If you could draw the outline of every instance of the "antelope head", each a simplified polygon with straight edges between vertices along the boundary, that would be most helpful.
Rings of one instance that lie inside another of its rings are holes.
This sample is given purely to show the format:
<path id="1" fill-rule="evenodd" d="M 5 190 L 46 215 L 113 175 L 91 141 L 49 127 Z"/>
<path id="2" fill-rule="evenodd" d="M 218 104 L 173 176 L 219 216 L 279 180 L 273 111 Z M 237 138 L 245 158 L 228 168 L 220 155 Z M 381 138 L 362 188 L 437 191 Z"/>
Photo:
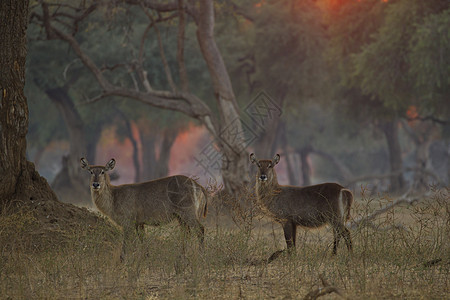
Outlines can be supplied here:
<path id="1" fill-rule="evenodd" d="M 109 176 L 107 179 L 106 174 L 106 172 L 112 170 L 115 166 L 115 159 L 111 159 L 105 166 L 95 166 L 89 165 L 87 159 L 83 158 L 82 157 L 80 161 L 81 167 L 81 168 L 86 170 L 90 172 L 91 174 L 91 178 L 90 183 L 91 189 L 95 191 L 99 191 L 100 189 L 108 184 L 109 184 Z"/>
<path id="2" fill-rule="evenodd" d="M 257 175 L 257 179 L 258 179 L 260 183 L 264 183 L 268 182 L 272 183 L 276 178 L 276 174 L 273 168 L 278 163 L 280 159 L 280 155 L 276 154 L 272 160 L 258 160 L 253 152 L 251 155 L 250 153 L 250 161 L 258 167 Z"/>

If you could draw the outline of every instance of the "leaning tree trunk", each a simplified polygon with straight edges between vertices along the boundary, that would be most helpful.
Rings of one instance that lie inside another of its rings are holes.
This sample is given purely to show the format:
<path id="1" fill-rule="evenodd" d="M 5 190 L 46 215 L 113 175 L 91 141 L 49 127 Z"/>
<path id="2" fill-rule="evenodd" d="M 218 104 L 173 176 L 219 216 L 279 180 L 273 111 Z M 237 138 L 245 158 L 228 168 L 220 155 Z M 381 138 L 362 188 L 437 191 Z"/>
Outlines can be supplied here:
<path id="1" fill-rule="evenodd" d="M 388 148 L 389 156 L 390 168 L 390 172 L 393 174 L 390 178 L 390 190 L 394 192 L 400 192 L 404 188 L 405 184 L 402 172 L 402 165 L 401 149 L 398 134 L 398 119 L 393 120 L 384 122 L 381 126 L 381 128 L 385 136 Z"/>
<path id="2" fill-rule="evenodd" d="M 212 81 L 215 95 L 219 107 L 220 121 L 220 127 L 216 140 L 224 156 L 221 172 L 223 181 L 226 188 L 233 195 L 238 196 L 243 186 L 249 183 L 248 173 L 249 169 L 248 157 L 244 137 L 243 129 L 239 114 L 238 107 L 229 76 L 223 59 L 214 39 L 214 5 L 212 0 L 200 0 L 199 7 L 197 37 L 202 54 L 207 64 Z"/>
<path id="3" fill-rule="evenodd" d="M 0 31 L 0 89 L 1 93 L 0 114 L 0 211 L 13 199 L 24 201 L 36 199 L 48 199 L 57 200 L 45 179 L 35 171 L 34 165 L 26 160 L 26 137 L 28 126 L 28 107 L 26 98 L 24 94 L 26 50 L 26 32 L 28 21 L 28 9 L 29 1 L 23 0 L 0 1 L 0 18 L 1 22 Z"/>

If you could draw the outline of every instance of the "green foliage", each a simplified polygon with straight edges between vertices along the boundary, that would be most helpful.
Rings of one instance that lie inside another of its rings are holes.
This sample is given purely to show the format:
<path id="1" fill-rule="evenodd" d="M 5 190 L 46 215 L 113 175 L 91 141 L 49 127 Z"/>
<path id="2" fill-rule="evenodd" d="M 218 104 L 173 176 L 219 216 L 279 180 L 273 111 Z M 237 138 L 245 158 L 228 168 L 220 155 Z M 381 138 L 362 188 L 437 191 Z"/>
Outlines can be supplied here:
<path id="1" fill-rule="evenodd" d="M 353 87 L 352 80 L 354 67 L 351 58 L 352 55 L 361 51 L 363 47 L 373 41 L 373 36 L 380 26 L 385 7 L 385 5 L 378 0 L 372 0 L 362 1 L 350 0 L 343 2 L 337 11 L 331 11 L 327 17 L 328 30 L 330 39 L 330 46 L 327 50 L 327 54 L 331 67 L 336 68 L 339 83 L 343 86 L 349 88 Z"/>
<path id="2" fill-rule="evenodd" d="M 423 108 L 430 110 L 435 114 L 447 116 L 450 112 L 449 96 L 450 92 L 450 56 L 447 54 L 450 53 L 450 8 L 439 13 L 427 15 L 421 23 L 417 25 L 413 36 L 410 42 L 410 51 L 408 54 L 409 74 L 415 84 L 414 90 L 419 97 L 425 101 L 421 102 Z"/>
<path id="3" fill-rule="evenodd" d="M 255 62 L 257 74 L 257 80 L 261 82 L 262 87 L 277 96 L 281 94 L 291 93 L 296 99 L 306 96 L 310 96 L 318 89 L 320 80 L 324 73 L 323 64 L 323 54 L 326 44 L 325 34 L 320 9 L 311 1 L 267 1 L 261 8 L 256 16 L 253 28 L 253 41 L 252 50 L 255 56 Z"/>
<path id="4" fill-rule="evenodd" d="M 363 48 L 361 52 L 354 55 L 355 75 L 356 80 L 364 93 L 374 95 L 383 101 L 386 107 L 398 111 L 405 111 L 408 106 L 411 105 L 411 99 L 416 95 L 415 82 L 409 77 L 411 66 L 413 61 L 409 59 L 412 41 L 417 39 L 416 35 L 420 31 L 419 27 L 429 15 L 440 11 L 443 7 L 443 1 L 438 0 L 432 1 L 406 1 L 396 1 L 388 5 L 383 23 L 377 32 L 374 36 L 374 41 Z M 426 81 L 432 81 L 437 78 L 430 77 L 434 73 L 426 72 L 422 72 L 427 76 Z M 428 47 L 428 55 L 436 56 L 434 48 Z M 428 56 L 423 51 L 422 55 Z"/>

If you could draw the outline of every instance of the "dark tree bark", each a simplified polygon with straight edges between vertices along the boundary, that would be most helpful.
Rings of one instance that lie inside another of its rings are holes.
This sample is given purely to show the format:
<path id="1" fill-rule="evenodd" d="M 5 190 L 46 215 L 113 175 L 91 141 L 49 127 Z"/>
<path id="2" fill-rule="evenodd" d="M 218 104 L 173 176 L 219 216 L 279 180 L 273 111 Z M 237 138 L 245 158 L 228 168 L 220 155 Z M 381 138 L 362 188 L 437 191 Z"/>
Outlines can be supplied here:
<path id="1" fill-rule="evenodd" d="M 308 158 L 309 154 L 312 152 L 312 148 L 308 146 L 307 146 L 298 150 L 298 154 L 300 155 L 301 164 L 302 182 L 302 186 L 306 186 L 311 185 L 311 167 L 309 163 Z"/>
<path id="2" fill-rule="evenodd" d="M 283 150 L 286 162 L 289 182 L 290 185 L 296 185 L 298 184 L 297 179 L 294 172 L 293 165 L 290 154 L 288 150 L 288 144 L 286 132 L 286 125 L 284 121 L 280 121 L 279 126 L 279 134 L 280 144 Z M 270 157 L 272 156 L 268 156 L 266 157 Z"/>
<path id="3" fill-rule="evenodd" d="M 163 135 L 159 153 L 159 157 L 157 161 L 157 165 L 158 165 L 157 169 L 156 178 L 159 178 L 167 176 L 169 172 L 170 151 L 179 131 L 175 129 L 167 129 L 163 131 Z"/>
<path id="4" fill-rule="evenodd" d="M 380 125 L 380 127 L 383 132 L 385 136 L 388 148 L 390 167 L 391 173 L 395 174 L 390 177 L 390 190 L 394 192 L 401 192 L 404 188 L 405 184 L 402 172 L 403 166 L 401 154 L 401 149 L 399 140 L 398 135 L 398 120 L 395 119 L 391 121 L 387 121 Z"/>
<path id="5" fill-rule="evenodd" d="M 132 145 L 133 151 L 133 156 L 132 154 L 134 169 L 135 167 L 135 175 L 134 182 L 140 182 L 141 180 L 141 170 L 140 165 L 139 154 L 138 143 L 133 134 L 132 127 L 130 120 L 122 113 L 124 112 L 119 111 L 119 113 L 121 117 L 124 122 L 126 133 Z"/>
<path id="6" fill-rule="evenodd" d="M 140 131 L 139 129 L 142 148 L 142 162 L 143 166 L 142 171 L 142 180 L 146 181 L 158 178 L 156 170 L 157 165 L 156 150 L 156 146 L 158 142 L 158 138 L 156 133 L 151 130 L 149 125 L 142 128 L 142 123 L 149 123 L 140 121 L 139 123 Z"/>
<path id="7" fill-rule="evenodd" d="M 57 87 L 45 91 L 48 96 L 55 105 L 62 116 L 67 128 L 69 135 L 69 142 L 70 146 L 68 155 L 62 159 L 62 168 L 52 183 L 52 187 L 60 200 L 66 202 L 81 204 L 85 204 L 90 203 L 89 184 L 89 176 L 80 167 L 79 161 L 81 157 L 85 157 L 87 153 L 87 139 L 85 133 L 84 123 L 67 91 L 67 87 Z"/>
<path id="8" fill-rule="evenodd" d="M 26 160 L 26 137 L 28 126 L 28 107 L 26 98 L 24 94 L 26 50 L 26 32 L 28 21 L 28 9 L 29 1 L 23 0 L 6 0 L 0 2 L 0 45 L 0 90 L 1 94 L 0 113 L 0 210 L 4 208 L 6 204 L 13 200 L 27 201 L 33 199 L 57 199 L 45 179 L 35 171 L 34 165 Z"/>
<path id="9" fill-rule="evenodd" d="M 169 171 L 170 152 L 179 130 L 174 129 L 154 130 L 149 123 L 144 120 L 139 122 L 141 143 L 142 143 L 142 160 L 143 164 L 142 171 L 142 180 L 150 180 L 167 176 Z M 159 147 L 159 155 L 157 158 L 157 150 Z"/>

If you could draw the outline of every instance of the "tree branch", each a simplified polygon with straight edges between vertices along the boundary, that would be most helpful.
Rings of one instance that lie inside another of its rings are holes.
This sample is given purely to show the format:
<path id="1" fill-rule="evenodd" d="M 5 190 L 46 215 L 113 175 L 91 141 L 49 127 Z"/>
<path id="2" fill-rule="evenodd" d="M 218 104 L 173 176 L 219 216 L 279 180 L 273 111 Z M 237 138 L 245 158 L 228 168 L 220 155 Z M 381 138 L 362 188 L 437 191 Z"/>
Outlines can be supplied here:
<path id="1" fill-rule="evenodd" d="M 327 281 L 322 274 L 319 277 L 324 287 L 322 288 L 320 287 L 308 293 L 303 299 L 306 300 L 314 300 L 318 298 L 327 294 L 334 293 L 335 293 L 341 297 L 344 298 L 344 297 L 340 288 L 330 285 Z"/>
<path id="2" fill-rule="evenodd" d="M 351 229 L 355 229 L 361 226 L 366 225 L 374 227 L 372 221 L 378 216 L 390 210 L 399 205 L 404 204 L 411 205 L 421 200 L 427 194 L 422 194 L 415 197 L 408 197 L 409 191 L 407 193 L 393 202 L 388 204 L 381 208 L 366 216 L 361 217 L 349 222 L 349 226 Z M 398 225 L 394 227 L 398 228 Z"/>
<path id="3" fill-rule="evenodd" d="M 219 127 L 216 120 L 212 118 L 212 114 L 209 108 L 203 101 L 193 94 L 183 91 L 178 91 L 171 76 L 169 67 L 162 46 L 162 42 L 159 30 L 155 25 L 158 21 L 171 19 L 179 15 L 179 2 L 173 2 L 162 4 L 153 1 L 137 0 L 136 1 L 126 0 L 127 3 L 146 6 L 146 13 L 152 23 L 147 27 L 146 31 L 142 37 L 139 52 L 138 62 L 132 63 L 131 68 L 138 72 L 139 77 L 145 89 L 145 92 L 136 89 L 136 81 L 132 88 L 121 87 L 117 87 L 106 78 L 102 72 L 106 69 L 114 69 L 119 66 L 131 66 L 127 63 L 118 64 L 112 67 L 106 67 L 102 68 L 98 67 L 88 54 L 84 52 L 73 34 L 64 32 L 64 30 L 57 28 L 52 22 L 57 21 L 49 11 L 51 4 L 44 2 L 40 3 L 44 14 L 40 15 L 33 11 L 32 18 L 36 19 L 45 30 L 48 39 L 59 39 L 68 43 L 76 55 L 93 75 L 99 84 L 101 89 L 101 93 L 93 98 L 85 100 L 84 104 L 95 102 L 110 96 L 119 96 L 133 99 L 159 108 L 177 111 L 181 112 L 191 117 L 199 120 L 203 123 L 213 136 L 217 136 L 218 129 Z M 172 91 L 158 90 L 153 90 L 147 77 L 147 73 L 143 68 L 144 43 L 149 31 L 153 25 L 157 33 L 160 50 L 167 77 L 171 86 Z M 82 11 L 80 15 L 74 14 L 68 14 L 66 17 L 77 22 L 83 19 L 95 10 L 96 6 L 92 5 L 85 10 L 74 8 L 77 12 Z M 148 10 L 149 7 L 158 11 L 173 11 L 174 13 L 167 17 L 154 19 Z M 182 6 L 187 13 L 189 5 L 184 3 Z"/>
<path id="4" fill-rule="evenodd" d="M 353 177 L 352 173 L 348 167 L 338 159 L 334 156 L 324 151 L 312 148 L 311 152 L 324 158 L 325 159 L 329 160 L 331 163 L 335 165 L 344 180 L 348 180 Z"/>
<path id="5" fill-rule="evenodd" d="M 243 17 L 247 20 L 251 22 L 254 22 L 254 16 L 252 15 L 247 11 L 232 1 L 228 0 L 229 1 L 226 1 L 231 7 L 235 13 L 235 14 L 239 15 Z"/>
<path id="6" fill-rule="evenodd" d="M 141 1 L 140 5 L 144 12 L 147 16 L 151 22 L 155 31 L 157 38 L 161 58 L 164 68 L 165 73 L 170 87 L 171 87 L 172 92 L 176 92 L 177 88 L 173 80 L 173 78 L 171 74 L 171 71 L 166 58 L 160 32 L 158 27 L 153 17 L 149 11 L 146 8 Z"/>
<path id="7" fill-rule="evenodd" d="M 388 174 L 369 175 L 363 176 L 352 179 L 346 182 L 344 185 L 347 186 L 363 181 L 368 181 L 376 179 L 382 179 L 397 175 L 401 173 L 414 171 L 415 172 L 421 172 L 427 175 L 432 178 L 440 185 L 445 185 L 445 183 L 440 180 L 439 176 L 430 170 L 425 169 L 416 167 L 408 167 L 402 169 L 395 172 L 387 173 Z"/>
<path id="8" fill-rule="evenodd" d="M 440 124 L 441 125 L 445 125 L 450 123 L 450 120 L 442 120 L 435 117 L 431 115 L 424 117 L 419 116 L 412 118 L 406 118 L 407 121 L 413 121 L 417 120 L 422 121 L 431 121 L 434 123 Z"/>
<path id="9" fill-rule="evenodd" d="M 187 73 L 185 64 L 184 59 L 184 50 L 185 28 L 185 18 L 184 5 L 183 0 L 178 0 L 179 16 L 179 21 L 177 41 L 177 58 L 179 69 L 179 74 L 181 82 L 182 91 L 186 92 L 189 90 Z"/>

